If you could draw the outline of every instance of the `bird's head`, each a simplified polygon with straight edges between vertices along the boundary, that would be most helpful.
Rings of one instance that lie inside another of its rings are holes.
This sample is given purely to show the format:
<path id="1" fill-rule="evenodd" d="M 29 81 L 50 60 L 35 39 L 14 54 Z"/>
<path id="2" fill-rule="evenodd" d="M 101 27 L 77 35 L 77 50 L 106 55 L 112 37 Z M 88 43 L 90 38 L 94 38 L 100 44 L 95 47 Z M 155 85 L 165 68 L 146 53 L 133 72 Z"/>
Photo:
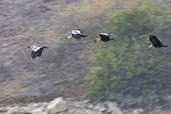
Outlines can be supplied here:
<path id="1" fill-rule="evenodd" d="M 94 40 L 94 42 L 100 42 L 101 41 L 100 37 L 99 39 Z"/>
<path id="2" fill-rule="evenodd" d="M 154 47 L 151 43 L 150 45 L 146 45 L 146 48 L 154 48 Z"/>
<path id="3" fill-rule="evenodd" d="M 30 49 L 34 48 L 34 46 L 27 46 L 27 48 L 31 48 Z"/>
<path id="4" fill-rule="evenodd" d="M 65 39 L 71 39 L 72 38 L 72 34 L 71 34 L 67 36 L 66 35 Z"/>

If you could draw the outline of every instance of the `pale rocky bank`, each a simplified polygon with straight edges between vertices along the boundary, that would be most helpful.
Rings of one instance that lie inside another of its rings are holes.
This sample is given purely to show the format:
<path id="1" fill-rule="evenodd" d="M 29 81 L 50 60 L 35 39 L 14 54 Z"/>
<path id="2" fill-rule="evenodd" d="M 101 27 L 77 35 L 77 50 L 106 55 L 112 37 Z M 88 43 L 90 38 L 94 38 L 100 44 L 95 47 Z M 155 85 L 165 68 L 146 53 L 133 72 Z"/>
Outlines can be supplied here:
<path id="1" fill-rule="evenodd" d="M 170 105 L 170 109 L 164 110 L 160 107 L 156 107 L 152 110 L 142 108 L 130 109 L 121 109 L 118 105 L 117 103 L 109 101 L 101 102 L 92 102 L 89 100 L 80 100 L 72 98 L 67 98 L 59 97 L 49 102 L 28 103 L 26 104 L 14 104 L 10 106 L 0 107 L 0 114 L 171 114 L 171 107 Z"/>

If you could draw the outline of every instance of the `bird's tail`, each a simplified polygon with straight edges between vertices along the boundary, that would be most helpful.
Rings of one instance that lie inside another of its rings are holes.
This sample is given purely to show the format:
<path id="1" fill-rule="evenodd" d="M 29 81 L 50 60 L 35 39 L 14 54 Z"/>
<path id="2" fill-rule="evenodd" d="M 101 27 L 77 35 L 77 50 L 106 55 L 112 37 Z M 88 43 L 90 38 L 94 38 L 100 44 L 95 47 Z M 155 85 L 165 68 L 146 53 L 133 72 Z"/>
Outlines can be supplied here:
<path id="1" fill-rule="evenodd" d="M 167 47 L 169 46 L 163 45 L 161 46 L 163 47 Z"/>

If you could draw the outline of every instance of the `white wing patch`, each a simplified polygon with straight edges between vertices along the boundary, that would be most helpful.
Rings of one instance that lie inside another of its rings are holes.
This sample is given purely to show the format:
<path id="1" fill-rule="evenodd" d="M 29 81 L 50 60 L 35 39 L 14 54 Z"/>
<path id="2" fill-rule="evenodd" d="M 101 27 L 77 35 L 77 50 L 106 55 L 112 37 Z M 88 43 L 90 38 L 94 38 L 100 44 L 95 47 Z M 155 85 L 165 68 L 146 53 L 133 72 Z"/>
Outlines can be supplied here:
<path id="1" fill-rule="evenodd" d="M 109 36 L 109 34 L 105 33 L 99 33 L 102 35 Z"/>
<path id="2" fill-rule="evenodd" d="M 72 34 L 82 34 L 81 31 L 77 30 L 72 30 Z"/>
<path id="3" fill-rule="evenodd" d="M 32 51 L 36 52 L 42 47 L 35 46 L 33 46 Z"/>

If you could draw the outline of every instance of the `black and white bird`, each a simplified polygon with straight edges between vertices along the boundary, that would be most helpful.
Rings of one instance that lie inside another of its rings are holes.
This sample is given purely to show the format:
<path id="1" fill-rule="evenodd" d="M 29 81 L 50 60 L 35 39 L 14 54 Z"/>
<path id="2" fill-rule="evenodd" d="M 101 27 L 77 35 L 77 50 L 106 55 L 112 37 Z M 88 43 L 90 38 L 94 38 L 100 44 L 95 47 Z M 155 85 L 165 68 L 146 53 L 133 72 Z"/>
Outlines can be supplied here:
<path id="1" fill-rule="evenodd" d="M 69 39 L 73 38 L 78 40 L 82 38 L 80 37 L 87 37 L 89 35 L 83 35 L 83 33 L 79 30 L 72 30 L 68 36 L 65 38 Z"/>
<path id="2" fill-rule="evenodd" d="M 34 59 L 38 56 L 39 57 L 42 55 L 44 48 L 49 48 L 47 46 L 43 46 L 41 47 L 35 45 L 29 46 L 27 47 L 31 49 L 31 58 Z"/>
<path id="3" fill-rule="evenodd" d="M 111 38 L 110 39 L 110 34 L 105 33 L 101 33 L 99 34 L 100 38 L 93 41 L 98 42 L 106 42 L 111 40 L 115 40 Z"/>
<path id="4" fill-rule="evenodd" d="M 158 39 L 156 35 L 151 35 L 153 34 L 149 35 L 149 39 L 151 42 L 151 44 L 146 46 L 148 48 L 156 48 L 165 47 L 169 47 L 167 46 L 162 44 L 159 39 Z"/>

